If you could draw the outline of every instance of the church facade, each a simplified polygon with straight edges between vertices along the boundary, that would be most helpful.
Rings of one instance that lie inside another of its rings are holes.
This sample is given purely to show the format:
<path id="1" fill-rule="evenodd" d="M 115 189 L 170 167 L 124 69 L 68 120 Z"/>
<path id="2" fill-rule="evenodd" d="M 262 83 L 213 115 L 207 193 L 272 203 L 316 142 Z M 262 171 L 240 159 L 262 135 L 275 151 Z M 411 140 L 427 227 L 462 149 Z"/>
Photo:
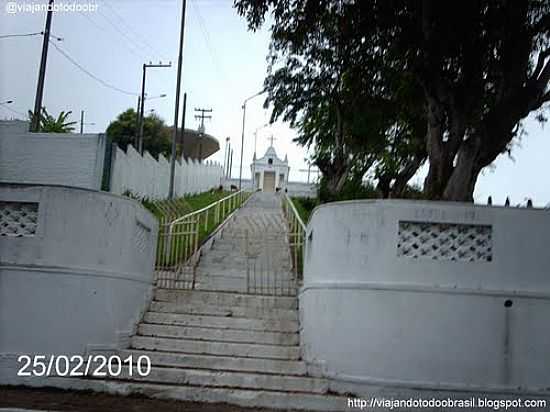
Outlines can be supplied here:
<path id="1" fill-rule="evenodd" d="M 278 157 L 272 143 L 262 158 L 257 158 L 255 153 L 251 167 L 251 174 L 253 178 L 253 187 L 257 190 L 261 190 L 267 192 L 274 192 L 278 190 L 284 190 L 286 187 L 288 182 L 289 170 L 288 160 L 287 156 L 282 160 Z"/>

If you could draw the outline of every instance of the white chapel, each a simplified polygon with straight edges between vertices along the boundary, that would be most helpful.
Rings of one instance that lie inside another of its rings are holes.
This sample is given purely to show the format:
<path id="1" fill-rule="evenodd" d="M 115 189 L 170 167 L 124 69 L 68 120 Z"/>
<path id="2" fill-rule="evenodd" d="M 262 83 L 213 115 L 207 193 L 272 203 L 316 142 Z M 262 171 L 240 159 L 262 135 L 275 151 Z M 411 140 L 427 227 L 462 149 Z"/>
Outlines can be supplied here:
<path id="1" fill-rule="evenodd" d="M 273 192 L 277 190 L 284 190 L 287 186 L 289 171 L 288 160 L 287 156 L 282 160 L 278 157 L 273 146 L 273 138 L 271 138 L 271 143 L 263 157 L 256 159 L 256 153 L 254 153 L 253 161 L 251 165 L 251 174 L 253 177 L 253 188 L 267 192 Z"/>

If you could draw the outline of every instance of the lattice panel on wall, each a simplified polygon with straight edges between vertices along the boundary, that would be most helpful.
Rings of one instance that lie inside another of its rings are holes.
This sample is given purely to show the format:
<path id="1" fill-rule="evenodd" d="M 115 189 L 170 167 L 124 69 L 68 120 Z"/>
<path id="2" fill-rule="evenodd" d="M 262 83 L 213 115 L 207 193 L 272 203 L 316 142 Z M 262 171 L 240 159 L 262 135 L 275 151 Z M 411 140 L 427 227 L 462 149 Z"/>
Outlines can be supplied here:
<path id="1" fill-rule="evenodd" d="M 150 229 L 140 222 L 136 220 L 136 224 L 134 232 L 134 241 L 137 248 L 142 254 L 146 251 L 149 240 L 150 232 L 151 234 L 151 229 Z"/>
<path id="2" fill-rule="evenodd" d="M 488 262 L 492 261 L 492 227 L 487 225 L 459 224 L 454 224 L 427 222 L 399 221 L 397 255 L 416 259 L 421 258 L 436 260 L 447 260 L 475 262 L 479 261 Z"/>
<path id="3" fill-rule="evenodd" d="M 20 202 L 12 202 L 0 201 L 0 236 L 11 236 L 15 237 L 32 236 L 36 235 L 38 215 L 38 203 Z"/>

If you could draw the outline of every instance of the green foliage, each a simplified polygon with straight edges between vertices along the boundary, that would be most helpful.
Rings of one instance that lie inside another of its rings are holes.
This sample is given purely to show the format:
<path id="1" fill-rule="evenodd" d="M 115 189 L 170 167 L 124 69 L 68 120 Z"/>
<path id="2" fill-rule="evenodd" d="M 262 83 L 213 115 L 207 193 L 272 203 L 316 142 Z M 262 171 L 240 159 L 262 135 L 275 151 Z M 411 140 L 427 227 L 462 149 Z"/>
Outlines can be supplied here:
<path id="1" fill-rule="evenodd" d="M 431 166 L 423 189 L 430 199 L 471 200 L 478 174 L 502 153 L 509 151 L 525 117 L 534 111 L 542 121 L 545 117 L 540 111 L 550 100 L 550 0 L 497 1 L 485 0 L 472 2 L 452 1 L 369 0 L 338 2 L 330 0 L 235 0 L 237 12 L 247 19 L 250 29 L 257 30 L 271 14 L 270 67 L 264 84 L 268 93 L 266 104 L 273 105 L 273 120 L 280 118 L 291 122 L 298 130 L 298 142 L 307 146 L 314 145 L 314 159 L 326 180 L 326 190 L 336 197 L 350 179 L 356 187 L 367 172 L 374 177 L 379 194 L 385 197 L 401 196 L 407 192 L 407 183 L 427 157 Z"/>
<path id="2" fill-rule="evenodd" d="M 314 208 L 319 205 L 319 199 L 317 198 L 297 197 L 293 197 L 292 200 L 293 203 L 304 224 L 308 223 L 310 216 Z"/>
<path id="3" fill-rule="evenodd" d="M 148 151 L 152 156 L 157 157 L 160 153 L 167 157 L 170 156 L 171 148 L 171 139 L 170 130 L 159 116 L 155 114 L 150 114 L 144 117 L 143 134 L 143 145 L 144 151 Z M 116 120 L 112 121 L 107 128 L 107 135 L 111 138 L 113 143 L 117 143 L 119 147 L 125 150 L 129 144 L 135 145 L 137 133 L 137 124 L 138 116 L 134 109 L 130 108 L 117 116 Z"/>
<path id="4" fill-rule="evenodd" d="M 340 191 L 347 180 L 362 179 L 369 170 L 386 182 L 385 196 L 404 189 L 406 183 L 426 158 L 425 146 L 422 142 L 425 132 L 424 115 L 420 107 L 399 104 L 397 97 L 405 100 L 419 93 L 419 84 L 405 71 L 391 70 L 391 75 L 381 76 L 383 59 L 373 33 L 360 32 L 368 15 L 357 12 L 361 2 L 340 4 L 327 0 L 316 2 L 301 0 L 289 5 L 282 1 L 253 1 L 244 0 L 236 2 L 237 11 L 247 17 L 252 30 L 262 23 L 265 14 L 271 8 L 275 23 L 272 27 L 272 40 L 269 57 L 270 67 L 264 84 L 268 93 L 266 105 L 273 104 L 272 121 L 282 118 L 298 130 L 297 143 L 314 149 L 312 160 L 326 177 L 326 189 L 334 196 Z"/>
<path id="5" fill-rule="evenodd" d="M 46 133 L 70 133 L 74 131 L 74 125 L 78 123 L 75 121 L 67 121 L 68 117 L 72 114 L 72 111 L 61 111 L 57 118 L 53 116 L 48 113 L 44 106 L 40 114 L 39 127 L 39 132 Z M 35 115 L 33 112 L 29 110 L 28 114 L 31 124 Z"/>
<path id="6" fill-rule="evenodd" d="M 142 202 L 143 206 L 153 213 L 159 220 L 162 220 L 164 216 L 170 215 L 174 218 L 179 217 L 197 210 L 199 210 L 231 194 L 231 192 L 218 189 L 213 189 L 209 191 L 193 195 L 189 195 L 174 199 L 159 200 L 155 201 L 147 198 L 141 198 L 129 191 L 122 194 Z"/>
<path id="7" fill-rule="evenodd" d="M 385 194 L 381 192 L 379 188 L 371 181 L 361 181 L 357 179 L 347 181 L 340 192 L 335 194 L 327 190 L 325 180 L 321 179 L 320 187 L 319 194 L 320 192 L 319 203 L 325 203 L 358 199 L 379 199 L 386 198 Z M 407 185 L 397 198 L 404 199 L 410 199 L 421 200 L 426 198 L 421 188 L 416 186 Z"/>
<path id="8" fill-rule="evenodd" d="M 166 266 L 182 263 L 190 258 L 195 249 L 195 245 L 201 245 L 215 230 L 239 205 L 237 201 L 225 204 L 225 208 L 220 208 L 220 221 L 216 221 L 217 216 L 215 207 L 208 210 L 208 219 L 206 213 L 199 213 L 196 217 L 199 221 L 197 234 L 190 235 L 193 226 L 188 223 L 175 224 L 173 232 L 169 232 L 169 225 L 174 219 L 204 208 L 232 194 L 222 190 L 211 190 L 211 191 L 178 199 L 155 202 L 144 201 L 144 206 L 154 213 L 162 223 L 159 229 L 159 239 L 157 247 L 157 263 Z M 177 208 L 177 214 L 166 220 L 161 212 L 161 209 L 167 210 Z M 245 194 L 242 198 L 244 202 L 250 194 Z"/>

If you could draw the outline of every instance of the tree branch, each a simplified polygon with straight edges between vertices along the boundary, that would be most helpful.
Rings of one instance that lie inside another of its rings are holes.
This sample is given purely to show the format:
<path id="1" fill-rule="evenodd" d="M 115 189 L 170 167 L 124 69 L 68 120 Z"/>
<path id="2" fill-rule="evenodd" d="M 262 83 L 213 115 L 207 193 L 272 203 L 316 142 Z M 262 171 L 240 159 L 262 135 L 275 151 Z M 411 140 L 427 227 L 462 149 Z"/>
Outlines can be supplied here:
<path id="1" fill-rule="evenodd" d="M 536 81 L 539 77 L 542 71 L 543 71 L 544 65 L 546 58 L 550 56 L 550 49 L 545 50 L 540 52 L 537 60 L 537 64 L 532 75 L 532 80 Z"/>

